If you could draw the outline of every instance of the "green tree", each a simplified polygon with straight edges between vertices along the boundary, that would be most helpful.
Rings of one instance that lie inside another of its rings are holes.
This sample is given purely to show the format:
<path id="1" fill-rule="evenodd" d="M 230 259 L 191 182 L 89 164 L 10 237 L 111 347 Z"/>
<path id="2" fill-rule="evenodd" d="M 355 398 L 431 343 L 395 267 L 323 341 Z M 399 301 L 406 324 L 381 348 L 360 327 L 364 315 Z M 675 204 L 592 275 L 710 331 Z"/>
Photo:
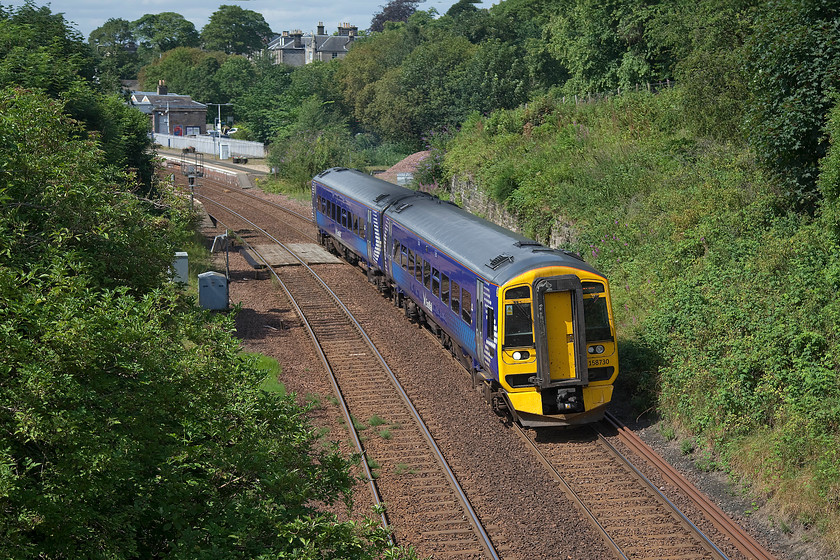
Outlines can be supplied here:
<path id="1" fill-rule="evenodd" d="M 80 34 L 70 28 L 61 14 L 54 14 L 46 7 L 37 8 L 31 1 L 15 10 L 8 12 L 0 11 L 0 86 L 15 85 L 43 90 L 53 97 L 69 89 L 78 80 L 90 82 L 94 78 L 96 61 L 90 46 L 83 42 Z"/>
<path id="2" fill-rule="evenodd" d="M 125 107 L 122 98 L 103 96 L 103 84 L 94 82 L 95 59 L 91 47 L 83 42 L 80 35 L 68 27 L 62 15 L 51 14 L 47 8 L 37 8 L 28 3 L 11 13 L 0 12 L 0 87 L 20 87 L 39 90 L 54 98 L 63 98 L 64 109 L 68 114 L 84 123 L 85 128 L 99 140 L 109 159 L 114 164 L 134 169 L 146 189 L 150 188 L 152 171 L 152 157 L 149 150 L 148 123 L 136 112 Z"/>
<path id="3" fill-rule="evenodd" d="M 368 107 L 381 88 L 377 82 L 388 73 L 401 65 L 403 60 L 419 42 L 419 38 L 403 26 L 391 28 L 358 41 L 342 60 L 337 72 L 336 77 L 340 85 L 345 105 L 351 110 L 356 121 L 375 130 L 376 118 L 368 119 Z"/>
<path id="4" fill-rule="evenodd" d="M 487 113 L 500 108 L 511 109 L 527 101 L 531 90 L 531 79 L 526 59 L 521 56 L 521 49 L 514 44 L 494 39 L 488 39 L 479 45 L 474 56 L 470 60 L 466 69 L 466 78 L 463 83 L 463 99 L 468 100 L 465 108 Z"/>
<path id="5" fill-rule="evenodd" d="M 744 138 L 742 127 L 745 109 L 749 102 L 748 77 L 746 70 L 747 53 L 744 45 L 753 29 L 757 0 L 717 0 L 699 3 L 688 0 L 677 0 L 663 3 L 646 30 L 649 48 L 664 57 L 675 61 L 674 76 L 677 82 L 684 115 L 694 131 L 702 135 L 739 142 Z"/>
<path id="6" fill-rule="evenodd" d="M 459 124 L 471 111 L 468 99 L 461 95 L 462 90 L 468 79 L 468 68 L 477 48 L 464 37 L 451 35 L 447 33 L 435 33 L 426 41 L 416 47 L 403 62 L 399 79 L 400 91 L 411 107 L 412 135 L 416 138 L 429 131 Z M 388 109 L 380 103 L 379 107 L 380 111 Z"/>
<path id="7" fill-rule="evenodd" d="M 237 98 L 245 94 L 249 88 L 253 86 L 257 73 L 253 63 L 243 56 L 234 55 L 227 58 L 215 73 L 214 79 L 217 84 L 218 90 L 221 95 L 221 99 L 230 100 Z"/>
<path id="8" fill-rule="evenodd" d="M 646 29 L 658 0 L 639 0 L 602 2 L 594 0 L 576 0 L 553 17 L 546 28 L 550 52 L 567 68 L 570 76 L 565 86 L 568 93 L 599 93 L 621 87 L 626 89 L 651 80 L 668 77 L 670 66 L 667 60 L 659 60 L 651 56 L 646 41 Z"/>
<path id="9" fill-rule="evenodd" d="M 271 30 L 260 13 L 232 5 L 221 5 L 211 16 L 209 21 L 201 31 L 201 40 L 205 49 L 221 51 L 230 54 L 250 55 L 260 51 L 265 47 L 272 34 Z"/>
<path id="10" fill-rule="evenodd" d="M 120 79 L 132 79 L 136 77 L 139 66 L 136 41 L 132 23 L 122 18 L 111 18 L 101 26 L 93 30 L 89 36 L 88 42 L 102 61 L 99 67 L 100 80 L 103 74 L 113 75 Z"/>
<path id="11" fill-rule="evenodd" d="M 216 75 L 229 56 L 219 51 L 209 52 L 196 48 L 179 47 L 165 53 L 158 59 L 141 69 L 138 77 L 142 88 L 153 91 L 160 80 L 165 80 L 170 92 L 185 95 L 189 95 L 196 101 L 207 103 L 226 103 L 228 99 L 222 97 Z"/>
<path id="12" fill-rule="evenodd" d="M 139 56 L 142 64 L 148 64 L 165 52 L 180 47 L 198 47 L 200 43 L 199 35 L 193 23 L 185 19 L 182 15 L 172 12 L 164 12 L 159 14 L 147 14 L 132 23 L 134 35 L 137 39 Z"/>
<path id="13" fill-rule="evenodd" d="M 274 64 L 269 56 L 259 56 L 255 64 L 256 79 L 245 92 L 234 100 L 237 118 L 247 123 L 247 127 L 253 135 L 255 140 L 266 142 L 287 131 L 296 116 L 297 105 L 294 97 L 287 94 L 291 81 L 292 67 Z"/>
<path id="14" fill-rule="evenodd" d="M 828 144 L 823 132 L 823 126 L 832 103 L 829 93 L 840 90 L 840 43 L 837 39 L 840 27 L 840 5 L 830 0 L 798 0 L 794 2 L 771 1 L 762 6 L 755 30 L 748 43 L 751 99 L 747 111 L 746 128 L 750 142 L 763 162 L 785 182 L 792 201 L 805 210 L 814 210 L 818 193 L 816 186 L 818 160 L 825 156 Z"/>
<path id="15" fill-rule="evenodd" d="M 300 102 L 294 121 L 271 145 L 268 161 L 285 180 L 298 187 L 305 188 L 314 175 L 328 168 L 337 166 L 357 167 L 361 165 L 348 128 L 342 114 L 332 110 L 332 104 L 324 102 L 315 95 Z"/>
<path id="16" fill-rule="evenodd" d="M 131 182 L 114 179 L 95 144 L 55 99 L 20 89 L 0 89 L 0 345 L 0 542 L 7 558 L 215 558 L 377 558 L 385 549 L 384 533 L 371 526 L 339 521 L 314 505 L 349 501 L 353 480 L 337 448 L 319 441 L 293 396 L 262 392 L 258 387 L 264 373 L 240 353 L 232 318 L 204 313 L 167 280 L 172 253 L 186 234 L 187 206 L 176 198 L 159 200 L 156 209 L 130 194 Z"/>

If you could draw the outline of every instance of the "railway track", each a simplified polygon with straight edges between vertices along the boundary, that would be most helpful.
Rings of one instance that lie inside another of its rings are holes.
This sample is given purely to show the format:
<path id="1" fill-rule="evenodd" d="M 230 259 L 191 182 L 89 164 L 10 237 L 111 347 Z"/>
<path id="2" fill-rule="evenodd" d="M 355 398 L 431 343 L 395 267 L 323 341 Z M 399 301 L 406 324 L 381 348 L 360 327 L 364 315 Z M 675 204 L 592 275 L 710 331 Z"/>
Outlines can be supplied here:
<path id="1" fill-rule="evenodd" d="M 733 555 L 732 546 L 726 547 L 726 554 L 710 541 L 686 518 L 628 461 L 601 435 L 568 437 L 571 432 L 561 432 L 557 440 L 533 433 L 526 435 L 521 436 L 544 454 L 544 463 L 566 487 L 566 493 L 574 500 L 581 500 L 580 508 L 600 530 L 617 558 L 646 559 L 670 559 L 718 558 L 768 560 L 774 559 L 717 508 L 683 480 L 686 495 L 698 493 L 697 507 L 737 550 Z M 414 511 L 404 513 L 411 525 L 429 528 L 427 532 L 412 527 L 395 531 L 399 541 L 425 545 L 434 557 L 499 557 L 490 549 L 481 551 L 462 525 L 450 525 L 443 514 L 452 497 L 433 472 L 432 466 L 438 459 L 418 450 L 425 445 L 415 436 L 402 433 L 409 412 L 397 412 L 392 385 L 398 388 L 400 383 L 384 374 L 371 382 L 369 365 L 357 366 L 370 350 L 359 353 L 360 343 L 351 339 L 344 341 L 332 331 L 361 328 L 335 325 L 338 311 L 332 310 L 326 316 L 318 314 L 327 296 L 304 287 L 303 291 L 317 294 L 300 308 L 299 314 L 313 316 L 312 333 L 320 332 L 324 343 L 324 362 L 337 368 L 335 386 L 346 391 L 350 408 L 346 422 L 361 427 L 366 435 L 381 430 L 389 434 L 367 436 L 363 453 L 372 467 L 372 475 L 381 484 L 407 474 L 412 488 L 391 491 L 391 501 L 414 495 L 417 480 L 432 480 L 432 486 L 419 488 L 422 495 L 431 498 L 412 505 Z M 679 475 L 626 428 L 615 422 L 611 428 L 623 444 L 663 473 L 663 478 L 680 487 Z M 284 267 L 278 274 L 285 286 L 306 285 L 306 277 L 299 277 L 301 267 Z M 389 511 L 395 527 L 399 527 L 401 512 Z M 251 199 L 248 206 L 268 202 L 248 194 Z M 416 515 L 430 519 L 430 524 L 418 524 Z M 212 192 L 230 194 L 236 189 L 221 189 Z M 294 213 L 302 221 L 312 223 L 310 218 Z M 382 405 L 373 402 L 382 395 Z M 370 430 L 375 424 L 384 427 Z M 289 209 L 276 205 L 285 213 Z M 428 508 L 433 503 L 438 509 Z"/>
<path id="2" fill-rule="evenodd" d="M 576 504 L 584 516 L 591 522 L 618 557 L 627 560 L 698 560 L 702 559 L 727 560 L 731 558 L 708 537 L 672 503 L 658 487 L 651 483 L 629 459 L 611 444 L 602 431 L 606 428 L 616 431 L 621 441 L 640 457 L 649 462 L 694 503 L 720 532 L 727 543 L 734 544 L 742 558 L 753 560 L 776 560 L 770 554 L 635 435 L 609 414 L 603 424 L 576 432 L 527 431 L 514 424 L 513 428 Z"/>
<path id="3" fill-rule="evenodd" d="M 288 207 L 256 195 L 239 188 L 218 184 L 206 178 L 196 189 L 196 196 L 207 199 L 211 194 L 215 195 L 215 201 L 221 196 L 237 200 L 260 213 L 265 213 L 265 207 L 280 211 L 302 225 L 302 227 L 287 222 L 283 225 L 293 228 L 299 235 L 315 242 L 316 237 L 311 229 L 314 223 L 311 216 L 296 211 Z"/>
<path id="4" fill-rule="evenodd" d="M 411 543 L 421 555 L 432 555 L 436 558 L 500 558 L 491 540 L 425 425 L 396 378 L 353 316 L 321 279 L 313 268 L 300 261 L 300 266 L 286 266 L 278 270 L 268 267 L 279 281 L 315 340 L 331 375 L 338 396 L 346 405 L 348 430 L 354 433 L 372 428 L 379 430 L 375 436 L 353 438 L 359 442 L 370 482 L 382 496 L 397 544 L 404 540 Z M 281 242 L 238 213 L 213 201 L 206 202 L 247 223 L 251 232 L 258 231 L 267 239 L 284 247 Z M 398 510 L 386 508 L 390 502 L 402 504 Z"/>

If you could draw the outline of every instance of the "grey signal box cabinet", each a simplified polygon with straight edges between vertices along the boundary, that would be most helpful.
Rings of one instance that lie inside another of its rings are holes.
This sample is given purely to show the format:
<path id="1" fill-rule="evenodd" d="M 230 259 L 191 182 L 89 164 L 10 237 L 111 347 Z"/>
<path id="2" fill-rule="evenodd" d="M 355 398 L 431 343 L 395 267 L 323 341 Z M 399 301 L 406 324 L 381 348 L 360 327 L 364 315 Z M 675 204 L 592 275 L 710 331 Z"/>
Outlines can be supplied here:
<path id="1" fill-rule="evenodd" d="M 225 275 L 214 271 L 210 271 L 198 275 L 199 305 L 203 308 L 211 310 L 222 310 L 228 308 L 228 284 Z"/>
<path id="2" fill-rule="evenodd" d="M 185 252 L 176 252 L 175 255 L 173 277 L 173 281 L 179 283 L 187 284 L 189 280 L 188 271 L 188 254 Z"/>

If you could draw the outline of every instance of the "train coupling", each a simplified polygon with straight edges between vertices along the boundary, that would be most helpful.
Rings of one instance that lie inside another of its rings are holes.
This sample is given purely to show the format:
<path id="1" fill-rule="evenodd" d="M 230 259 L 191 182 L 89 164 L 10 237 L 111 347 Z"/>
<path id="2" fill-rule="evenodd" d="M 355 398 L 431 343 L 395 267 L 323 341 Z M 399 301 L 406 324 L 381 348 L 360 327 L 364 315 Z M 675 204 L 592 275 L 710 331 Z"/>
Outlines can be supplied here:
<path id="1" fill-rule="evenodd" d="M 583 410 L 582 402 L 580 400 L 575 389 L 561 389 L 557 391 L 556 400 L 556 404 L 558 412 L 561 413 L 579 412 Z"/>

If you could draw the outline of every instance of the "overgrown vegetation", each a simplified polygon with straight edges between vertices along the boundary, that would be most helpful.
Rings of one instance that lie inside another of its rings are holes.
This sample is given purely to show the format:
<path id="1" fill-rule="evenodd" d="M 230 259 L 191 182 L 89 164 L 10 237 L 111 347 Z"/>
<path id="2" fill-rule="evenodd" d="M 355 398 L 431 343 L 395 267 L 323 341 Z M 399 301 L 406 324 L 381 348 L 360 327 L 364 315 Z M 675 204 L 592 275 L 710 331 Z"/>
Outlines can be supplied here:
<path id="1" fill-rule="evenodd" d="M 386 532 L 375 523 L 340 521 L 317 504 L 350 504 L 353 482 L 349 459 L 317 437 L 300 406 L 276 384 L 260 385 L 269 374 L 252 356 L 242 354 L 231 316 L 206 312 L 168 278 L 173 256 L 192 236 L 194 225 L 187 201 L 160 188 L 141 188 L 129 157 L 152 162 L 146 139 L 147 122 L 71 70 L 84 59 L 85 47 L 67 31 L 62 18 L 26 5 L 10 15 L 0 8 L 0 53 L 0 333 L 0 532 L 3 558 L 324 558 L 413 557 L 388 545 Z"/>
<path id="2" fill-rule="evenodd" d="M 573 226 L 574 240 L 566 247 L 584 256 L 611 280 L 623 374 L 618 398 L 633 399 L 639 411 L 658 411 L 694 446 L 694 439 L 717 453 L 719 464 L 736 476 L 747 477 L 801 521 L 819 526 L 837 546 L 840 493 L 840 388 L 839 306 L 835 295 L 840 287 L 840 246 L 838 242 L 837 152 L 821 161 L 817 217 L 799 211 L 797 201 L 754 156 L 750 146 L 691 135 L 688 120 L 678 108 L 682 92 L 678 89 L 657 94 L 627 94 L 593 103 L 576 104 L 543 97 L 520 109 L 470 118 L 450 146 L 444 163 L 450 175 L 468 175 L 517 215 L 526 233 L 546 241 L 556 220 Z M 834 140 L 840 131 L 836 115 L 826 130 Z"/>
<path id="3" fill-rule="evenodd" d="M 838 114 L 840 6 L 829 0 L 618 1 L 505 0 L 485 10 L 463 0 L 442 15 L 396 0 L 377 13 L 376 30 L 356 40 L 346 59 L 294 68 L 275 65 L 268 57 L 201 50 L 198 34 L 177 17 L 143 18 L 135 28 L 117 22 L 91 38 L 103 57 L 84 47 L 59 18 L 31 5 L 12 13 L 0 8 L 0 84 L 35 88 L 66 100 L 64 108 L 98 135 L 110 161 L 143 170 L 138 126 L 104 90 L 89 87 L 94 74 L 104 87 L 133 64 L 121 49 L 129 32 L 140 33 L 145 67 L 141 74 L 148 89 L 160 78 L 202 102 L 232 103 L 243 134 L 271 144 L 270 164 L 279 172 L 273 183 L 307 198 L 310 176 L 330 166 L 387 166 L 419 148 L 432 150 L 415 179 L 444 196 L 452 178 L 467 178 L 518 216 L 524 232 L 544 241 L 565 227 L 568 248 L 581 254 L 611 279 L 621 350 L 620 398 L 631 399 L 640 412 L 657 413 L 669 422 L 663 431 L 705 468 L 722 467 L 772 498 L 794 519 L 821 530 L 840 551 L 840 356 L 838 350 L 840 267 L 840 118 Z M 73 274 L 61 274 L 62 282 L 75 285 L 89 268 L 107 277 L 130 283 L 113 298 L 137 297 L 161 281 L 154 236 L 114 219 L 149 245 L 148 286 L 116 265 L 96 263 L 85 251 L 96 246 L 120 255 L 133 237 L 99 227 L 89 236 L 82 221 L 55 231 L 57 252 L 69 251 Z M 6 242 L 53 253 L 33 240 L 12 220 Z M 6 286 L 35 286 L 42 276 L 9 279 Z M 15 207 L 3 200 L 4 208 L 36 213 L 37 202 Z M 43 179 L 44 193 L 67 205 L 75 198 L 57 196 Z M 175 42 L 163 42 L 168 25 L 178 30 Z M 115 185 L 119 173 L 111 168 L 105 178 Z"/>

